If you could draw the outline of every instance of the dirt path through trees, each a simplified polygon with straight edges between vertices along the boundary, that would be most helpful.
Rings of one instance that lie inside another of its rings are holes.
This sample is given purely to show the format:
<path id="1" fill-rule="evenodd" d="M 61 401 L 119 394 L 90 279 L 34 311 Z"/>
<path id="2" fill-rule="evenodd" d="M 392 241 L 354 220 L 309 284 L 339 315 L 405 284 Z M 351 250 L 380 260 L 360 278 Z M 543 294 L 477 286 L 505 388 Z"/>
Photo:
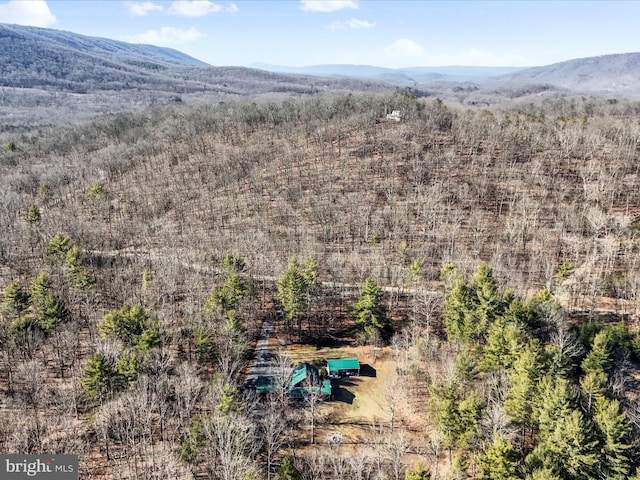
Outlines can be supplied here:
<path id="1" fill-rule="evenodd" d="M 256 343 L 254 358 L 248 372 L 246 380 L 246 386 L 255 388 L 258 385 L 268 384 L 274 377 L 276 373 L 272 355 L 270 352 L 270 339 L 271 333 L 275 319 L 275 315 L 269 314 L 264 321 L 260 335 Z"/>

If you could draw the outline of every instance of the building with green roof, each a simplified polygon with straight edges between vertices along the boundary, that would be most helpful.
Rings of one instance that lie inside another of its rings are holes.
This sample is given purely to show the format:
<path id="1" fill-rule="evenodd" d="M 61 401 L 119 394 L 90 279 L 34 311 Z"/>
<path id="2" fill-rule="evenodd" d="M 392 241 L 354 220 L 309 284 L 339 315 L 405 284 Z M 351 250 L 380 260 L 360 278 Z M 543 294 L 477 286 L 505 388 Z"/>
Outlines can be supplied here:
<path id="1" fill-rule="evenodd" d="M 303 363 L 294 370 L 290 384 L 289 391 L 290 398 L 305 398 L 312 394 L 317 394 L 324 398 L 331 398 L 331 381 L 328 379 L 323 379 L 320 374 L 318 368 L 307 363 Z"/>
<path id="2" fill-rule="evenodd" d="M 327 359 L 327 372 L 329 376 L 334 378 L 346 376 L 360 376 L 360 365 L 359 360 L 355 357 L 347 357 L 349 358 L 333 359 Z"/>
<path id="3" fill-rule="evenodd" d="M 297 366 L 293 372 L 287 388 L 287 393 L 291 398 L 300 399 L 305 399 L 311 394 L 318 394 L 322 399 L 330 399 L 333 391 L 330 379 L 323 379 L 318 368 L 308 363 L 304 363 Z M 257 393 L 265 395 L 279 390 L 278 386 L 274 383 L 274 379 L 265 379 L 255 385 Z"/>

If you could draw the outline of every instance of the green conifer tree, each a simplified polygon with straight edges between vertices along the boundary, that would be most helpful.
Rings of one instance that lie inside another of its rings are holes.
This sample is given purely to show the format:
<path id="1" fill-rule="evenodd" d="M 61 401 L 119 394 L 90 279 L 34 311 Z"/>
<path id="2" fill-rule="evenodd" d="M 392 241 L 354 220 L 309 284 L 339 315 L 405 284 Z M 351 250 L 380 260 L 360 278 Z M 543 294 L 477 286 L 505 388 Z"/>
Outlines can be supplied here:
<path id="1" fill-rule="evenodd" d="M 118 310 L 113 310 L 107 313 L 98 324 L 98 329 L 104 337 L 117 338 L 123 341 L 126 345 L 138 348 L 143 352 L 159 344 L 160 340 L 160 332 L 149 311 L 144 307 L 140 305 L 132 305 L 126 304 Z"/>
<path id="2" fill-rule="evenodd" d="M 550 457 L 552 470 L 562 477 L 572 480 L 594 480 L 598 478 L 597 471 L 597 465 L 599 461 L 598 442 L 589 423 L 584 417 L 581 411 L 576 409 L 567 416 L 559 417 L 555 430 L 545 442 L 547 450 L 551 453 Z"/>
<path id="3" fill-rule="evenodd" d="M 22 317 L 29 305 L 29 295 L 25 290 L 22 284 L 19 280 L 15 279 L 6 286 L 3 293 L 3 309 L 8 316 L 13 319 Z"/>
<path id="4" fill-rule="evenodd" d="M 552 470 L 545 468 L 535 469 L 532 473 L 526 475 L 525 480 L 563 480 L 558 476 L 553 474 Z"/>
<path id="5" fill-rule="evenodd" d="M 68 250 L 65 257 L 65 265 L 72 279 L 72 283 L 75 288 L 82 290 L 92 287 L 95 283 L 95 279 L 91 272 L 85 267 L 84 263 L 82 250 L 77 245 L 73 245 Z"/>
<path id="6" fill-rule="evenodd" d="M 521 438 L 524 443 L 526 429 L 531 426 L 531 421 L 535 400 L 536 387 L 543 368 L 543 361 L 538 343 L 534 341 L 530 341 L 526 346 L 519 356 L 515 358 L 512 370 L 509 371 L 509 376 L 511 387 L 507 395 L 505 403 L 505 410 L 515 423 L 521 427 Z"/>
<path id="7" fill-rule="evenodd" d="M 224 314 L 232 310 L 237 310 L 241 302 L 248 292 L 248 287 L 246 281 L 240 277 L 239 273 L 231 273 L 225 282 L 222 287 L 213 290 L 207 303 L 206 307 L 210 313 L 217 308 L 221 309 Z"/>
<path id="8" fill-rule="evenodd" d="M 383 294 L 381 287 L 371 278 L 367 278 L 362 285 L 361 290 L 361 294 L 359 298 L 352 308 L 352 314 L 356 323 L 363 331 L 367 341 L 372 342 L 380 331 L 389 325 L 386 309 L 382 302 Z"/>
<path id="9" fill-rule="evenodd" d="M 497 283 L 494 278 L 492 270 L 486 262 L 481 262 L 478 266 L 471 282 L 471 287 L 475 294 L 474 305 L 475 303 L 475 327 L 473 332 L 474 338 L 484 338 L 486 334 L 487 329 L 497 316 L 502 313 L 502 302 L 498 290 Z"/>
<path id="10" fill-rule="evenodd" d="M 537 393 L 535 397 L 533 412 L 533 421 L 537 424 L 538 430 L 538 436 L 541 442 L 545 442 L 553 433 L 556 429 L 560 419 L 568 416 L 576 407 L 576 398 L 567 380 L 562 378 L 554 378 L 545 376 L 540 379 L 537 389 Z"/>
<path id="11" fill-rule="evenodd" d="M 492 444 L 490 443 L 479 460 L 481 473 L 478 478 L 481 480 L 515 480 L 519 479 L 519 464 L 517 452 L 513 448 L 508 439 L 503 434 L 497 434 Z"/>
<path id="12" fill-rule="evenodd" d="M 94 353 L 90 358 L 83 370 L 81 380 L 82 387 L 87 398 L 96 401 L 102 401 L 108 398 L 123 385 L 123 380 L 119 373 L 116 371 L 115 364 L 104 356 L 98 353 Z"/>
<path id="13" fill-rule="evenodd" d="M 618 400 L 611 400 L 600 396 L 597 401 L 593 419 L 600 441 L 600 452 L 599 456 L 601 477 L 610 480 L 622 480 L 627 479 L 631 470 L 631 460 L 630 456 L 635 443 L 631 438 L 631 426 L 625 412 L 621 410 Z"/>
<path id="14" fill-rule="evenodd" d="M 407 469 L 405 473 L 405 480 L 430 480 L 431 476 L 428 470 L 427 470 L 422 462 L 417 462 L 411 469 Z"/>
<path id="15" fill-rule="evenodd" d="M 607 383 L 607 374 L 601 371 L 589 371 L 580 381 L 580 383 L 585 410 L 590 413 L 597 400 L 606 397 Z"/>
<path id="16" fill-rule="evenodd" d="M 467 324 L 471 322 L 466 319 L 472 315 L 469 308 L 469 291 L 468 286 L 462 277 L 458 277 L 454 282 L 450 290 L 445 295 L 446 301 L 444 315 L 444 321 L 448 338 L 453 341 L 458 340 L 467 341 Z"/>
<path id="17" fill-rule="evenodd" d="M 291 331 L 293 323 L 297 321 L 300 333 L 302 317 L 307 308 L 306 296 L 309 288 L 308 280 L 310 277 L 306 274 L 303 268 L 295 257 L 291 257 L 285 270 L 277 282 L 278 298 L 283 308 L 288 330 Z"/>
<path id="18" fill-rule="evenodd" d="M 49 292 L 46 296 L 41 307 L 37 308 L 36 313 L 38 324 L 41 330 L 47 335 L 53 332 L 59 324 L 65 321 L 68 317 L 69 313 L 62 301 L 52 292 Z"/>
<path id="19" fill-rule="evenodd" d="M 294 465 L 293 459 L 290 455 L 286 455 L 283 459 L 280 469 L 279 468 L 277 479 L 280 480 L 302 480 L 302 475 L 298 469 Z"/>
<path id="20" fill-rule="evenodd" d="M 46 248 L 46 252 L 48 257 L 57 262 L 63 262 L 66 258 L 67 253 L 71 247 L 70 239 L 65 235 L 61 233 L 56 233 L 49 243 Z"/>
<path id="21" fill-rule="evenodd" d="M 517 359 L 527 343 L 526 336 L 522 331 L 520 327 L 511 323 L 504 317 L 498 317 L 490 326 L 488 330 L 486 344 L 482 350 L 482 357 L 480 363 L 480 367 L 484 372 L 499 369 L 511 370 L 514 362 Z"/>
<path id="22" fill-rule="evenodd" d="M 31 226 L 37 226 L 41 221 L 41 214 L 40 210 L 37 205 L 33 204 L 29 208 L 27 213 L 24 218 L 27 223 Z"/>

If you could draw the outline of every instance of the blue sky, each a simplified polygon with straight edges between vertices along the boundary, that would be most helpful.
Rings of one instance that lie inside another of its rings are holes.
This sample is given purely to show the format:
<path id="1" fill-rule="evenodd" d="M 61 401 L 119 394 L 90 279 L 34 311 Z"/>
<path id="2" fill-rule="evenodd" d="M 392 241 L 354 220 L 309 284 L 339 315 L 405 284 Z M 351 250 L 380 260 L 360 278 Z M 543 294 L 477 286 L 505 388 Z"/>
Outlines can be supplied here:
<path id="1" fill-rule="evenodd" d="M 142 1 L 100 0 L 0 0 L 0 22 L 38 26 L 137 43 L 147 43 L 174 48 L 213 65 L 250 65 L 256 62 L 293 66 L 333 63 L 373 65 L 387 67 L 468 65 L 481 66 L 538 66 L 581 57 L 640 51 L 640 1 L 558 1 L 526 0 L 478 1 L 294 0 L 278 1 L 146 0 Z"/>

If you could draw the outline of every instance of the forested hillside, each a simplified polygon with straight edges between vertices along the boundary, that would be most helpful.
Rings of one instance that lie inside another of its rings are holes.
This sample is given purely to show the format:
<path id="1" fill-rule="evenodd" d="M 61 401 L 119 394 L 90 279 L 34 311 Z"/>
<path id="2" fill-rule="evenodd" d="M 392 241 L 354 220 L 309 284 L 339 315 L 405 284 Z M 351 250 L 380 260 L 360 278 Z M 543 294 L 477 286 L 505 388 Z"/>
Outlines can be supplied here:
<path id="1" fill-rule="evenodd" d="M 175 50 L 147 45 L 135 45 L 108 39 L 89 37 L 68 32 L 16 25 L 0 24 L 0 63 L 1 85 L 8 87 L 37 88 L 50 88 L 60 91 L 69 91 L 77 93 L 84 93 L 95 90 L 118 90 L 126 88 L 143 88 L 146 83 L 168 82 L 171 75 L 165 75 L 164 80 L 160 74 L 164 71 L 169 71 L 169 67 L 206 67 L 206 64 Z"/>
<path id="2" fill-rule="evenodd" d="M 636 390 L 640 344 L 637 333 L 640 190 L 640 103 L 590 98 L 546 100 L 490 110 L 449 105 L 442 101 L 397 93 L 330 95 L 275 101 L 232 101 L 195 105 L 172 104 L 143 111 L 105 116 L 79 126 L 41 128 L 27 134 L 3 133 L 0 163 L 0 287 L 3 291 L 0 328 L 0 409 L 0 447 L 3 451 L 79 453 L 83 478 L 280 478 L 404 478 L 428 478 L 631 478 L 635 473 L 640 412 Z M 260 404 L 243 388 L 246 368 L 264 320 L 273 318 L 284 342 L 315 345 L 364 344 L 387 356 L 396 377 L 382 400 L 385 416 L 347 423 L 311 405 L 293 406 L 277 395 Z M 283 286 L 287 271 L 299 282 L 299 304 L 291 316 Z M 335 434 L 316 439 L 313 431 L 317 419 Z M 397 390 L 413 411 L 399 415 Z M 306 267 L 291 274 L 292 257 Z M 357 436 L 350 429 L 367 427 L 370 434 Z M 400 122 L 386 119 L 393 110 L 400 111 Z"/>
<path id="3" fill-rule="evenodd" d="M 370 91 L 390 91 L 395 87 L 379 81 L 361 81 L 353 79 L 321 79 L 307 75 L 288 75 L 235 66 L 211 66 L 176 50 L 148 45 L 134 44 L 103 38 L 86 36 L 64 31 L 16 25 L 0 24 L 0 103 L 1 131 L 27 131 L 39 125 L 54 125 L 83 122 L 102 114 L 134 111 L 152 106 L 178 102 L 193 103 L 236 100 L 240 97 L 252 98 L 267 95 L 273 98 L 295 95 L 307 95 L 319 92 Z"/>
<path id="4" fill-rule="evenodd" d="M 509 83 L 513 82 L 524 83 L 548 84 L 580 92 L 596 92 L 600 94 L 634 96 L 636 99 L 640 91 L 638 83 L 638 73 L 640 65 L 640 53 L 623 53 L 575 59 L 544 66 L 526 69 L 505 75 L 497 81 Z"/>

